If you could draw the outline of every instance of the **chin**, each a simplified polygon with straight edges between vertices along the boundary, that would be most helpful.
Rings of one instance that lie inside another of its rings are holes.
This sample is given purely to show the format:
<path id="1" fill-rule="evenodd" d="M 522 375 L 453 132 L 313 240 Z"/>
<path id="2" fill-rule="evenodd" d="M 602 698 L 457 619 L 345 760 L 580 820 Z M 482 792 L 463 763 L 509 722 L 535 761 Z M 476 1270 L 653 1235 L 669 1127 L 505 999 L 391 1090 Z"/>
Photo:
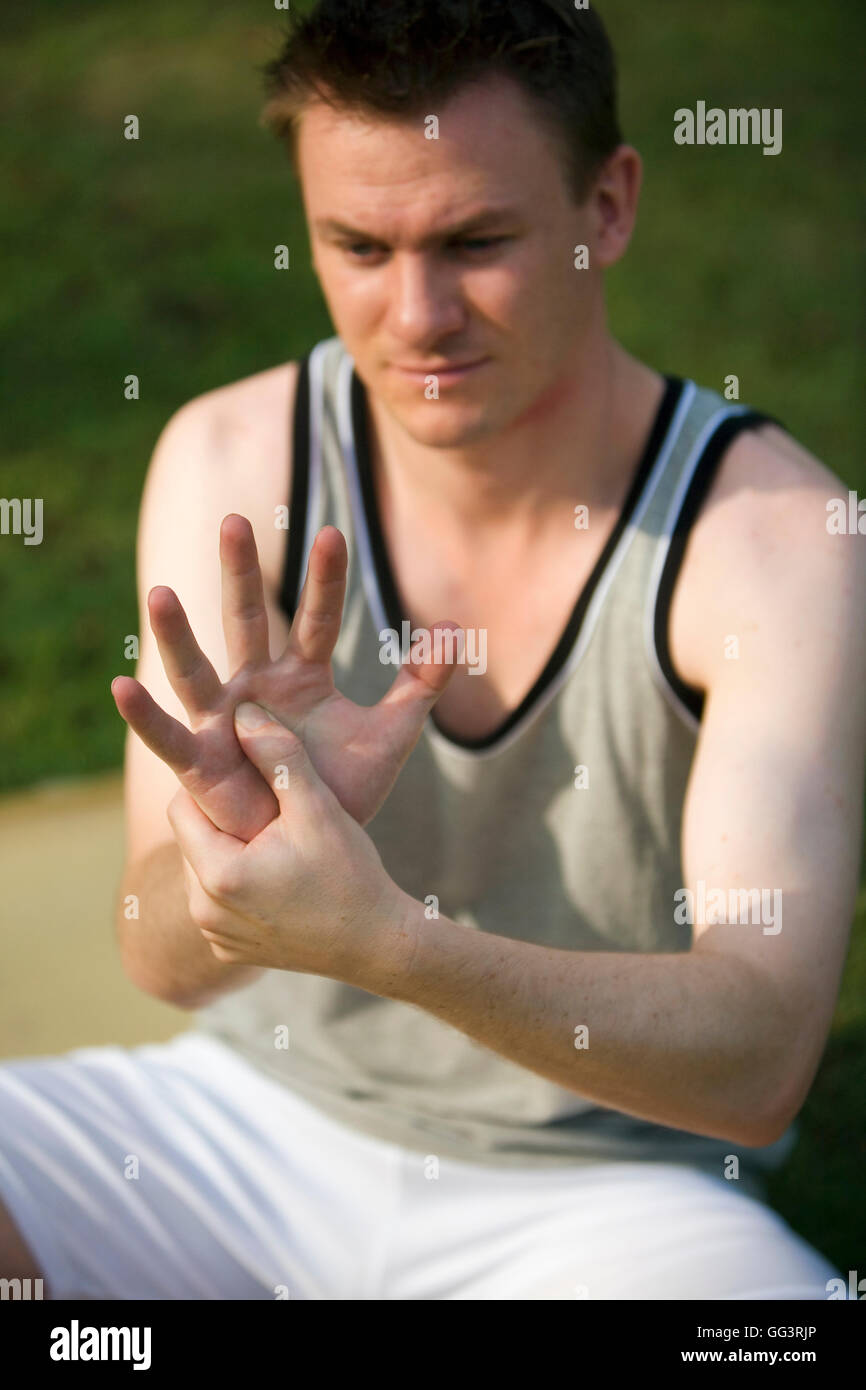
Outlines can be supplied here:
<path id="1" fill-rule="evenodd" d="M 436 448 L 456 448 L 468 446 L 488 436 L 495 427 L 488 409 L 485 405 L 459 405 L 440 400 L 423 400 L 408 409 L 402 401 L 392 410 L 407 433 L 419 443 Z"/>

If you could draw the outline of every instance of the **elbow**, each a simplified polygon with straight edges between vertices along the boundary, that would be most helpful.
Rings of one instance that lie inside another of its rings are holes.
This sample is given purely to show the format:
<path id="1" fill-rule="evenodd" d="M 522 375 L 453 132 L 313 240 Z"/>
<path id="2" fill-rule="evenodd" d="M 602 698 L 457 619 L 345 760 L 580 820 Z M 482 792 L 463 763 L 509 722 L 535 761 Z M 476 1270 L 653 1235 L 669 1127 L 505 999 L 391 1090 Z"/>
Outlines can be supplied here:
<path id="1" fill-rule="evenodd" d="M 765 1147 L 776 1143 L 785 1136 L 801 1111 L 815 1077 L 827 1034 L 817 1024 L 818 1008 L 807 1000 L 793 1009 L 780 1010 L 765 1035 L 763 1053 L 756 1049 L 754 1057 L 747 1062 L 742 1081 L 742 1092 L 737 1131 L 742 1133 L 744 1117 L 748 1122 L 740 1141 L 752 1147 Z M 815 1027 L 806 1030 L 803 1025 L 803 1018 L 817 1021 Z"/>
<path id="2" fill-rule="evenodd" d="M 148 996 L 160 1002 L 182 1010 L 192 1012 L 203 1006 L 200 993 L 182 989 L 177 981 L 173 980 L 164 973 L 153 969 L 153 964 L 143 960 L 139 954 L 132 949 L 132 945 L 121 929 L 118 934 L 118 945 L 121 969 L 127 980 L 137 989 Z"/>
<path id="3" fill-rule="evenodd" d="M 202 1006 L 202 1002 L 198 995 L 181 990 L 175 982 L 169 981 L 162 977 L 155 977 L 128 958 L 121 952 L 121 965 L 126 978 L 141 992 L 162 1003 L 184 1011 L 193 1012 Z"/>
<path id="4" fill-rule="evenodd" d="M 147 989 L 144 985 L 139 985 L 142 989 L 160 1002 L 187 1013 L 194 1013 L 211 1001 L 210 997 L 204 997 L 196 993 L 191 994 L 182 992 L 176 988 L 162 986 L 154 989 Z"/>
<path id="5" fill-rule="evenodd" d="M 155 1000 L 182 1010 L 192 1012 L 202 1007 L 201 993 L 183 989 L 160 965 L 159 959 L 150 959 L 142 950 L 140 941 L 133 927 L 137 919 L 126 920 L 122 900 L 118 905 L 116 915 L 116 938 L 121 968 L 125 976 L 134 987 Z"/>
<path id="6" fill-rule="evenodd" d="M 155 972 L 152 965 L 129 953 L 125 952 L 121 941 L 121 964 L 123 971 L 130 983 L 150 997 L 164 1004 L 187 1013 L 194 1013 L 212 1004 L 226 992 L 227 985 L 214 983 L 192 985 L 184 983 L 166 972 Z"/>
<path id="7" fill-rule="evenodd" d="M 783 1137 L 791 1122 L 793 1116 L 780 1118 L 776 1114 L 760 1115 L 756 1116 L 753 1123 L 744 1130 L 741 1122 L 738 1127 L 737 1142 L 747 1148 L 762 1148 L 773 1144 Z"/>
<path id="8" fill-rule="evenodd" d="M 802 1107 L 808 1088 L 801 1076 L 786 1075 L 780 1082 L 777 1076 L 767 1084 L 768 1067 L 763 1078 L 753 1068 L 734 1086 L 730 1077 L 722 1090 L 717 1092 L 711 1103 L 709 1093 L 705 1095 L 700 1121 L 688 1126 L 693 1132 L 720 1139 L 743 1148 L 762 1148 L 772 1145 L 784 1137 Z"/>
<path id="9" fill-rule="evenodd" d="M 700 1122 L 689 1126 L 692 1132 L 719 1139 L 736 1147 L 751 1149 L 762 1148 L 777 1142 L 786 1132 L 792 1117 L 775 1110 L 744 1103 L 733 1115 L 727 1105 L 723 1111 L 717 1109 L 711 1114 L 705 1114 Z"/>
<path id="10" fill-rule="evenodd" d="M 801 1109 L 811 1083 L 797 1076 L 786 1078 L 784 1082 L 776 1085 L 760 1106 L 752 1105 L 750 1121 L 745 1133 L 741 1133 L 739 1141 L 751 1147 L 763 1147 L 776 1143 L 786 1134 Z M 742 1132 L 742 1114 L 749 1111 L 744 1105 L 738 1128 Z"/>
<path id="11" fill-rule="evenodd" d="M 762 1137 L 761 1144 L 768 1145 L 776 1142 L 784 1136 L 794 1122 L 801 1108 L 806 1095 L 802 1095 L 796 1103 L 779 1106 L 768 1107 L 761 1130 Z"/>
<path id="12" fill-rule="evenodd" d="M 190 996 L 173 992 L 168 994 L 164 993 L 157 996 L 162 1002 L 184 1012 L 191 1013 L 197 1012 L 211 1002 L 210 998 L 206 999 L 195 996 Z"/>

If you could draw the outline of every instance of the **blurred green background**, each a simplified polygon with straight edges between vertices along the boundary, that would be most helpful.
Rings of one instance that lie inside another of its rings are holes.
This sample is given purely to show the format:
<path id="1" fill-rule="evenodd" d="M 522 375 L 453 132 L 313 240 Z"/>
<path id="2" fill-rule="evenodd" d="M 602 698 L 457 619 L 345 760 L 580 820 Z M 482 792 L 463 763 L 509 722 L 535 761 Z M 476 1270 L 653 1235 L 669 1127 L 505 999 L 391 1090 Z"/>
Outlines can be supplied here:
<path id="1" fill-rule="evenodd" d="M 282 149 L 258 125 L 261 65 L 274 55 L 283 16 L 264 0 L 150 0 L 147 5 L 65 0 L 63 6 L 4 7 L 0 76 L 5 197 L 0 215 L 3 254 L 0 497 L 44 497 L 44 541 L 36 548 L 5 538 L 0 548 L 0 667 L 1 791 L 120 765 L 124 731 L 109 695 L 109 680 L 124 668 L 123 636 L 138 629 L 133 569 L 136 512 L 148 459 L 161 426 L 185 399 L 299 355 L 333 330 L 311 269 L 301 205 Z M 695 6 L 692 0 L 603 0 L 599 5 L 620 56 L 623 132 L 645 157 L 646 175 L 638 230 L 626 260 L 608 276 L 611 324 L 626 348 L 654 366 L 720 389 L 728 373 L 740 375 L 742 400 L 777 417 L 848 486 L 866 495 L 862 369 L 863 311 L 862 74 L 866 13 L 860 1 L 736 0 L 725 6 Z M 771 1188 L 774 1206 L 845 1271 L 866 1261 L 866 894 L 864 888 L 832 1037 L 801 1121 L 801 1145 Z M 757 148 L 680 149 L 673 142 L 673 111 L 703 99 L 710 105 L 784 109 L 784 152 L 769 159 Z M 275 275 L 272 248 L 282 242 L 292 249 L 292 271 Z M 123 378 L 134 371 L 141 379 L 140 401 L 124 400 Z M 140 140 L 122 138 L 123 117 L 140 117 Z"/>

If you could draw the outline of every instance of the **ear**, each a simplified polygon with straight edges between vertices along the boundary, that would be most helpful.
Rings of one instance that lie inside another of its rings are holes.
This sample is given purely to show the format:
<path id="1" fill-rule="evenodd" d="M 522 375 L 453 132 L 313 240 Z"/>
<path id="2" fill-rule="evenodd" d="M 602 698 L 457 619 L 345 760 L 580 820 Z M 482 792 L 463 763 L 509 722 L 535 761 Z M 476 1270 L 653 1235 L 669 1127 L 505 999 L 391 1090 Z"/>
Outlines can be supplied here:
<path id="1" fill-rule="evenodd" d="M 591 196 L 593 241 L 592 262 L 595 269 L 608 269 L 622 259 L 628 249 L 635 227 L 643 175 L 643 165 L 638 150 L 623 143 L 611 155 L 595 183 Z"/>

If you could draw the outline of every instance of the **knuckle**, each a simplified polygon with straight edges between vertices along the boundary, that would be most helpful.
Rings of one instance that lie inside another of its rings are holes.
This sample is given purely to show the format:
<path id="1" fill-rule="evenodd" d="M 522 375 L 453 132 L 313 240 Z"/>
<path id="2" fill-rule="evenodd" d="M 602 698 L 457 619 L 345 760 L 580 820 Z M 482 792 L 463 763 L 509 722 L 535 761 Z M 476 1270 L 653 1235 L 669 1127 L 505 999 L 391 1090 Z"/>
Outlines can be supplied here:
<path id="1" fill-rule="evenodd" d="M 239 888 L 239 875 L 232 865 L 226 864 L 218 864 L 208 870 L 202 882 L 206 893 L 212 898 L 221 901 L 229 900 L 236 894 Z"/>
<path id="2" fill-rule="evenodd" d="M 200 806 L 201 800 L 213 789 L 213 778 L 208 776 L 204 764 L 200 761 L 191 765 L 179 775 L 179 780 L 183 789 Z M 179 792 L 175 799 L 181 798 Z"/>
<path id="3" fill-rule="evenodd" d="M 291 768 L 300 768 L 306 762 L 306 751 L 300 738 L 291 731 L 286 731 L 285 740 L 281 749 L 281 760 Z"/>
<path id="4" fill-rule="evenodd" d="M 203 890 L 199 889 L 190 895 L 189 906 L 190 915 L 195 924 L 200 928 L 217 931 L 223 921 L 223 909 Z"/>
<path id="5" fill-rule="evenodd" d="M 228 702 L 232 708 L 239 702 L 249 699 L 254 699 L 259 690 L 263 673 L 267 671 L 271 664 L 269 658 L 248 656 L 236 668 L 227 684 Z"/>

